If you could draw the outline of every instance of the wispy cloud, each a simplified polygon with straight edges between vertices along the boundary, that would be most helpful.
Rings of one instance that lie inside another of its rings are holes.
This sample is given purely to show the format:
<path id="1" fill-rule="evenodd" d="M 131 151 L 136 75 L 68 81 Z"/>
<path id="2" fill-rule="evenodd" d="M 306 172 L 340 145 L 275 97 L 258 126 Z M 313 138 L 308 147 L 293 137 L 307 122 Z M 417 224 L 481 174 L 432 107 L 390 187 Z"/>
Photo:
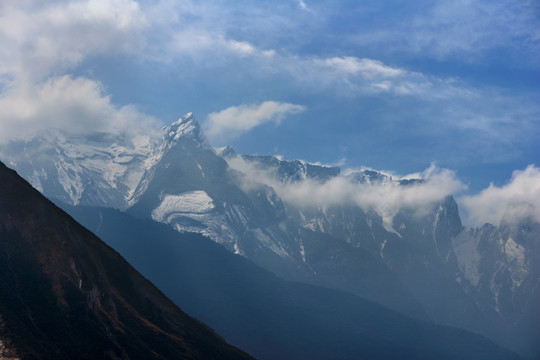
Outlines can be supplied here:
<path id="1" fill-rule="evenodd" d="M 418 58 L 434 58 L 440 60 L 455 60 L 468 63 L 482 61 L 494 51 L 504 50 L 507 54 L 515 53 L 513 60 L 517 63 L 538 63 L 534 56 L 540 48 L 540 30 L 537 25 L 540 18 L 537 4 L 533 1 L 475 0 L 448 2 L 432 2 L 419 5 L 415 3 L 400 4 L 398 12 L 393 11 L 394 2 L 339 2 L 326 0 L 309 3 L 303 0 L 289 0 L 276 3 L 257 2 L 253 3 L 242 3 L 241 7 L 213 1 L 205 2 L 184 2 L 170 6 L 163 18 L 169 19 L 171 13 L 178 14 L 178 29 L 196 29 L 254 44 L 258 48 L 277 48 L 277 44 L 286 37 L 300 44 L 315 44 L 329 36 L 332 40 L 332 47 L 344 50 L 352 47 L 358 49 L 380 47 L 383 53 L 407 53 Z M 323 57 L 323 51 L 312 55 Z M 354 13 L 354 22 L 350 17 Z M 342 23 L 347 26 L 335 26 Z"/>
<path id="2" fill-rule="evenodd" d="M 298 5 L 302 10 L 306 11 L 311 12 L 311 10 L 303 0 L 297 0 Z"/>
<path id="3" fill-rule="evenodd" d="M 530 165 L 524 170 L 517 170 L 513 172 L 512 178 L 506 185 L 499 187 L 492 184 L 478 194 L 471 196 L 467 196 L 460 199 L 461 203 L 465 206 L 469 215 L 469 219 L 473 224 L 480 225 L 487 223 L 498 225 L 502 222 L 513 224 L 517 223 L 528 218 L 540 222 L 540 169 L 534 165 Z"/>
<path id="4" fill-rule="evenodd" d="M 464 63 L 480 63 L 495 52 L 505 56 L 505 61 L 511 60 L 515 65 L 528 67 L 538 65 L 538 57 L 534 55 L 540 51 L 540 30 L 538 26 L 540 15 L 537 3 L 533 1 L 475 0 L 440 2 L 425 3 L 420 9 L 414 2 L 400 8 L 400 14 L 390 22 L 381 22 L 373 21 L 389 11 L 383 2 L 374 7 L 363 20 L 358 22 L 358 26 L 352 26 L 349 33 L 344 35 L 344 41 L 357 46 L 382 46 L 387 53 L 405 53 L 418 58 L 428 58 L 446 61 L 458 61 Z"/>
<path id="5" fill-rule="evenodd" d="M 294 104 L 271 101 L 266 101 L 259 104 L 233 106 L 215 113 L 210 113 L 207 120 L 204 125 L 208 137 L 214 143 L 221 143 L 232 139 L 239 136 L 264 123 L 272 122 L 279 124 L 285 116 L 301 112 L 305 110 L 304 106 Z"/>
<path id="6" fill-rule="evenodd" d="M 417 51 L 430 51 L 439 58 L 443 58 L 467 55 L 477 59 L 482 59 L 485 52 L 494 49 L 505 47 L 521 53 L 524 51 L 528 52 L 533 49 L 540 50 L 540 30 L 538 26 L 539 16 L 537 5 L 532 2 L 526 1 L 509 2 L 505 1 L 486 1 L 476 0 L 472 1 L 444 2 L 438 3 L 423 17 L 416 17 L 413 39 L 417 42 Z M 528 49 L 522 48 L 523 44 L 527 44 Z"/>
<path id="7" fill-rule="evenodd" d="M 360 74 L 366 78 L 391 78 L 405 74 L 405 71 L 401 69 L 388 66 L 380 61 L 364 58 L 360 59 L 355 57 L 348 56 L 344 57 L 335 57 L 323 59 L 316 59 L 315 63 L 342 73 L 354 75 Z"/>

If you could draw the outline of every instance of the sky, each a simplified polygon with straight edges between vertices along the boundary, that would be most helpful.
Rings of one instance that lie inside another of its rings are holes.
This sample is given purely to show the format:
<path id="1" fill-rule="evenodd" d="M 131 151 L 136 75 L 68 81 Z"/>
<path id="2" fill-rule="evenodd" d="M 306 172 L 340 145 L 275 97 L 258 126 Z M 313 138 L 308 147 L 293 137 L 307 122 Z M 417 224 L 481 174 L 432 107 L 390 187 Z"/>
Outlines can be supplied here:
<path id="1" fill-rule="evenodd" d="M 461 182 L 455 189 L 460 206 L 467 208 L 472 222 L 499 221 L 507 215 L 490 213 L 489 208 L 501 200 L 507 210 L 524 201 L 530 205 L 525 212 L 540 217 L 540 16 L 539 1 L 484 0 L 430 1 L 277 0 L 269 1 L 91 0 L 69 1 L 8 0 L 0 2 L 0 142 L 26 137 L 46 128 L 59 128 L 71 135 L 111 130 L 135 136 L 168 124 L 188 112 L 194 112 L 213 146 L 231 145 L 238 153 L 279 155 L 284 158 L 339 165 L 342 169 L 367 167 L 402 175 L 425 172 L 434 166 Z"/>

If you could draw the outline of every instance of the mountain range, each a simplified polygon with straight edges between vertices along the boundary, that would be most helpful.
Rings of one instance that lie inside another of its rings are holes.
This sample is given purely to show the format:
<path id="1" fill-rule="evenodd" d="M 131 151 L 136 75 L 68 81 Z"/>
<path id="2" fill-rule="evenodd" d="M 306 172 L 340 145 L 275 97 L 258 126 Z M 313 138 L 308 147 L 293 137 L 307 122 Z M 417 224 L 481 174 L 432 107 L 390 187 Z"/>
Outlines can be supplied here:
<path id="1" fill-rule="evenodd" d="M 374 303 L 345 292 L 296 282 L 286 281 L 241 256 L 234 254 L 199 234 L 187 232 L 180 234 L 168 226 L 146 219 L 139 219 L 127 213 L 108 208 L 64 206 L 78 221 L 96 233 L 108 244 L 126 256 L 127 260 L 185 311 L 208 324 L 231 343 L 260 359 L 437 359 L 512 359 L 517 357 L 480 336 L 460 329 L 440 326 L 427 321 L 413 319 Z"/>
<path id="2" fill-rule="evenodd" d="M 188 114 L 161 130 L 159 135 L 135 140 L 117 135 L 101 133 L 83 137 L 67 137 L 59 131 L 49 131 L 29 139 L 16 141 L 0 147 L 1 158 L 51 200 L 68 205 L 116 208 L 134 216 L 163 223 L 182 233 L 198 233 L 211 239 L 233 253 L 244 257 L 284 279 L 338 290 L 368 299 L 413 318 L 467 329 L 483 335 L 531 359 L 540 354 L 538 324 L 540 320 L 540 224 L 530 220 L 513 223 L 487 224 L 479 228 L 469 228 L 462 225 L 457 205 L 450 193 L 420 204 L 392 207 L 370 196 L 395 191 L 421 195 L 425 180 L 395 178 L 383 172 L 367 169 L 342 173 L 340 168 L 269 156 L 238 155 L 232 148 L 211 148 L 193 114 Z M 346 197 L 326 201 L 332 188 L 348 189 L 365 197 L 354 201 Z"/>

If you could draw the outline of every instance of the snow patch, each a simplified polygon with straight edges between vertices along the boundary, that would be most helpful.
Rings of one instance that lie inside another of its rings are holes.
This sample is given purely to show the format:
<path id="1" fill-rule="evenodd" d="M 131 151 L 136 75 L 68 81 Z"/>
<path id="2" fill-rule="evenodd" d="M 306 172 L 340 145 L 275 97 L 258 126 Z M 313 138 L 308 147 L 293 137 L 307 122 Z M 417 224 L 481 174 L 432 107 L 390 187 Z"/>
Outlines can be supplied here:
<path id="1" fill-rule="evenodd" d="M 187 123 L 185 123 L 179 126 L 174 136 L 174 140 L 177 140 L 182 137 L 195 131 L 195 126 L 190 122 Z"/>
<path id="2" fill-rule="evenodd" d="M 234 253 L 237 255 L 243 255 L 243 254 L 238 245 L 238 241 L 235 241 L 234 246 Z"/>
<path id="3" fill-rule="evenodd" d="M 509 262 L 513 262 L 517 265 L 519 266 L 523 266 L 524 262 L 524 248 L 520 245 L 515 242 L 512 238 L 509 238 L 505 244 L 505 253 L 507 258 Z"/>
<path id="4" fill-rule="evenodd" d="M 287 251 L 283 248 L 282 244 L 277 244 L 266 234 L 259 228 L 252 230 L 254 236 L 258 239 L 260 243 L 264 245 L 272 251 L 278 255 L 285 258 L 285 257 L 289 257 L 289 255 Z"/>
<path id="5" fill-rule="evenodd" d="M 518 244 L 510 237 L 506 242 L 504 248 L 505 254 L 507 259 L 510 264 L 510 268 L 512 268 L 511 277 L 513 283 L 513 287 L 515 288 L 519 287 L 524 280 L 528 274 L 528 270 L 524 267 L 525 263 L 525 251 L 524 247 Z"/>
<path id="6" fill-rule="evenodd" d="M 402 238 L 402 235 L 396 231 L 393 227 L 393 215 L 388 212 L 381 212 L 383 228 L 388 232 L 392 233 L 396 235 L 400 238 Z"/>
<path id="7" fill-rule="evenodd" d="M 76 205 L 78 204 L 84 190 L 84 187 L 79 173 L 80 169 L 73 165 L 66 162 L 56 161 L 55 164 L 58 174 L 58 179 L 64 190 L 70 198 L 73 204 Z"/>
<path id="8" fill-rule="evenodd" d="M 200 190 L 196 191 L 188 192 L 177 195 L 167 195 L 163 196 L 161 203 L 152 213 L 152 217 L 155 221 L 162 222 L 167 222 L 166 220 L 172 215 L 180 213 L 195 214 L 207 213 L 208 212 L 215 208 L 212 198 L 204 191 Z"/>
<path id="9" fill-rule="evenodd" d="M 201 172 L 203 178 L 206 178 L 205 174 L 201 165 L 197 162 L 196 161 L 197 166 Z"/>
<path id="10" fill-rule="evenodd" d="M 305 250 L 305 248 L 302 240 L 301 238 L 297 240 L 299 240 L 300 252 L 302 259 L 303 262 L 306 263 Z"/>
<path id="11" fill-rule="evenodd" d="M 433 223 L 432 228 L 432 236 L 437 255 L 440 256 L 437 240 L 436 233 L 437 227 L 440 219 L 440 215 L 444 210 L 442 205 L 439 205 L 439 207 L 436 212 L 435 214 Z"/>
<path id="12" fill-rule="evenodd" d="M 380 256 L 383 260 L 384 256 L 384 250 L 387 243 L 387 242 L 386 238 L 381 244 L 379 254 L 380 252 Z"/>

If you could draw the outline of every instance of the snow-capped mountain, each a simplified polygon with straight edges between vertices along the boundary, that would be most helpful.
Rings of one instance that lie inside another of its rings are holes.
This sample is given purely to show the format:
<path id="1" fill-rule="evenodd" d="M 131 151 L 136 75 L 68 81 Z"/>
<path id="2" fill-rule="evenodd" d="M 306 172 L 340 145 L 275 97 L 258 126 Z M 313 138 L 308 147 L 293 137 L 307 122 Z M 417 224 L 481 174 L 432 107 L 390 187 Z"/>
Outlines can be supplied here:
<path id="1" fill-rule="evenodd" d="M 84 137 L 68 138 L 58 131 L 0 146 L 0 157 L 48 197 L 68 204 L 113 207 L 172 226 L 175 230 L 202 233 L 232 252 L 242 255 L 285 278 L 339 289 L 374 300 L 409 315 L 474 330 L 525 352 L 536 339 L 526 339 L 535 325 L 530 319 L 540 319 L 540 311 L 534 299 L 540 299 L 540 225 L 530 222 L 519 227 L 487 225 L 479 229 L 464 228 L 461 222 L 456 202 L 451 195 L 426 197 L 423 193 L 424 180 L 396 178 L 373 169 L 342 173 L 338 167 L 313 164 L 297 160 L 284 160 L 277 157 L 239 155 L 231 148 L 214 149 L 210 146 L 193 114 L 188 114 L 156 134 L 129 140 L 120 136 L 102 133 Z M 397 199 L 428 198 L 422 203 L 408 200 L 398 206 L 383 199 L 389 194 L 398 194 Z"/>
<path id="2" fill-rule="evenodd" d="M 0 146 L 0 153 L 3 158 L 37 189 L 48 196 L 68 204 L 105 206 L 124 209 L 135 203 L 145 188 L 145 183 L 153 167 L 178 139 L 182 138 L 184 142 L 189 139 L 203 146 L 204 140 L 197 123 L 190 113 L 163 129 L 159 133 L 129 138 L 119 135 L 104 133 L 95 133 L 85 136 L 75 136 L 67 137 L 61 130 L 48 130 L 28 139 L 13 141 L 6 145 Z"/>

